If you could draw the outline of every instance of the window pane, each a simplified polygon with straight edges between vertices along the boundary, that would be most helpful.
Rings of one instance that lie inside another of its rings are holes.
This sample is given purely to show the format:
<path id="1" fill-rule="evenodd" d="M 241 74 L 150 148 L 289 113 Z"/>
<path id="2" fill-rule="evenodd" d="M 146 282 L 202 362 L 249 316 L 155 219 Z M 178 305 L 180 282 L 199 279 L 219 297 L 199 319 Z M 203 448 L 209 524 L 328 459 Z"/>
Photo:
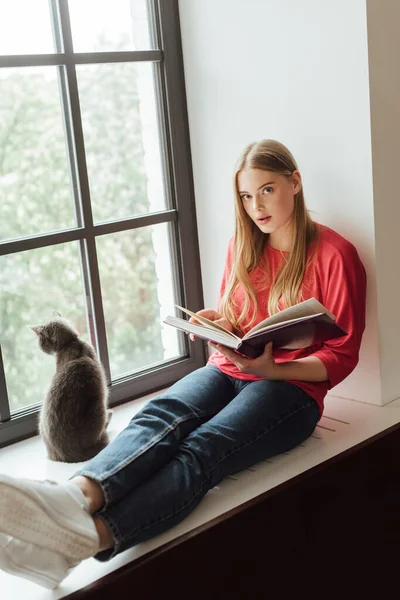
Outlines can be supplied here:
<path id="1" fill-rule="evenodd" d="M 0 240 L 42 233 L 63 228 L 69 228 L 75 226 L 74 207 L 71 194 L 57 77 L 57 67 L 34 67 L 15 69 L 0 69 Z"/>
<path id="2" fill-rule="evenodd" d="M 11 411 L 19 409 L 42 401 L 55 373 L 55 358 L 40 351 L 35 334 L 25 326 L 29 325 L 38 325 L 51 317 L 53 310 L 57 310 L 73 324 L 88 342 L 86 319 L 85 298 L 83 290 L 78 241 L 31 251 L 0 257 L 0 338 Z"/>
<path id="3" fill-rule="evenodd" d="M 159 131 L 156 109 L 153 75 L 153 65 L 146 63 L 78 66 L 78 79 L 88 168 L 94 220 L 99 222 L 130 217 L 136 215 L 165 209 L 166 205 L 160 154 Z"/>
<path id="4" fill-rule="evenodd" d="M 94 0 L 69 0 L 70 14 L 74 51 L 81 52 L 126 51 L 147 50 L 152 48 L 147 7 L 147 0 Z"/>
<path id="5" fill-rule="evenodd" d="M 54 48 L 50 17 L 49 4 L 49 0 L 0 0 L 0 55 L 19 54 L 33 54 L 54 53 Z"/>
<path id="6" fill-rule="evenodd" d="M 166 223 L 155 226 L 102 236 L 97 239 L 97 247 L 111 371 L 113 380 L 139 369 L 179 356 L 179 343 L 177 330 L 162 324 L 162 318 L 169 314 L 174 314 L 174 301 L 173 279 L 168 235 L 169 227 Z"/>

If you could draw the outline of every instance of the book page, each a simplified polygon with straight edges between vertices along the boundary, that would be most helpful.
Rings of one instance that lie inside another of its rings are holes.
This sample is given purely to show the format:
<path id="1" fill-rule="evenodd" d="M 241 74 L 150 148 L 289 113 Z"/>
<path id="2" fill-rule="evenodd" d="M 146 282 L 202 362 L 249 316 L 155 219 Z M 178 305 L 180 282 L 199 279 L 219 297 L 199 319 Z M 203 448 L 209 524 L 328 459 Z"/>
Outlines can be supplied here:
<path id="1" fill-rule="evenodd" d="M 227 329 L 220 325 L 216 323 L 185 308 L 178 306 L 180 305 L 174 305 L 179 309 L 185 313 L 193 317 L 206 326 L 220 331 L 225 333 L 231 336 L 236 340 L 240 341 L 241 338 L 237 336 Z"/>
<path id="2" fill-rule="evenodd" d="M 292 323 L 299 323 L 306 320 L 310 319 L 310 316 L 314 317 L 327 314 L 323 312 L 321 313 L 317 313 L 314 315 L 308 315 L 297 318 L 286 320 L 282 322 L 271 324 L 273 325 L 267 325 L 262 327 L 257 325 L 257 328 L 249 332 L 243 337 L 243 341 L 247 340 L 254 336 L 263 332 L 267 332 L 267 331 L 276 329 L 280 326 L 285 325 Z"/>
<path id="3" fill-rule="evenodd" d="M 328 315 L 334 322 L 337 318 L 330 312 L 318 301 L 314 297 L 298 304 L 283 310 L 271 316 L 252 328 L 243 338 L 250 337 L 251 334 L 259 331 L 267 326 L 274 325 L 307 316 L 323 313 Z"/>
<path id="4" fill-rule="evenodd" d="M 196 336 L 203 339 L 212 341 L 229 347 L 235 350 L 241 339 L 236 340 L 234 336 L 227 336 L 226 333 L 215 328 L 212 329 L 206 326 L 189 322 L 188 320 L 173 316 L 168 316 L 162 321 L 165 323 L 187 333 L 191 333 Z"/>

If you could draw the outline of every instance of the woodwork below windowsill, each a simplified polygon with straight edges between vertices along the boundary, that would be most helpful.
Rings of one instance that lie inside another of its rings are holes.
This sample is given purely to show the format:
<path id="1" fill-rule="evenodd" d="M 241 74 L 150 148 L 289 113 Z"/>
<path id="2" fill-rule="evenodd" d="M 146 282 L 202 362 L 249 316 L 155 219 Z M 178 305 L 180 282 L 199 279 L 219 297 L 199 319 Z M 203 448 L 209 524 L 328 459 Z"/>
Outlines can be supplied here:
<path id="1" fill-rule="evenodd" d="M 227 479 L 210 491 L 196 510 L 179 525 L 159 536 L 120 555 L 106 564 L 91 559 L 80 564 L 57 590 L 51 593 L 29 582 L 0 573 L 1 599 L 25 597 L 34 600 L 67 598 L 71 600 L 88 600 L 101 598 L 158 599 L 166 594 L 181 598 L 266 598 L 274 592 L 307 590 L 312 591 L 323 575 L 324 595 L 348 573 L 351 581 L 357 584 L 357 599 L 364 584 L 379 574 L 382 586 L 389 576 L 381 570 L 397 556 L 400 539 L 400 401 L 395 401 L 383 408 L 333 397 L 327 397 L 325 413 L 312 437 L 290 453 L 283 454 Z M 0 450 L 0 471 L 25 477 L 65 480 L 80 466 L 48 462 L 40 438 L 32 438 Z M 111 438 L 115 437 L 133 415 L 154 394 L 115 409 L 110 431 Z"/>

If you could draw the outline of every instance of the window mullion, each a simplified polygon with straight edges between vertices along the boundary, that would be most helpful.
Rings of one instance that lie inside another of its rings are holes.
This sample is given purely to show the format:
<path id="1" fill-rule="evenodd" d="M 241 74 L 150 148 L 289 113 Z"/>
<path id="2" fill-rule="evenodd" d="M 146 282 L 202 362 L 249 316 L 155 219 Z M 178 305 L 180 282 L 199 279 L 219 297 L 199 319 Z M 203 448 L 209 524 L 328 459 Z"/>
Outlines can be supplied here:
<path id="1" fill-rule="evenodd" d="M 65 87 L 62 87 L 63 109 L 67 138 L 68 150 L 77 222 L 85 227 L 86 239 L 80 243 L 81 260 L 89 323 L 89 333 L 105 370 L 107 381 L 111 381 L 110 367 L 102 297 L 93 223 L 89 184 L 86 161 L 76 68 L 73 59 L 72 35 L 67 3 L 57 0 L 52 0 L 57 2 L 57 10 L 52 13 L 59 21 L 57 26 L 60 32 L 59 42 L 62 46 L 67 58 L 65 69 L 64 81 Z"/>
<path id="2" fill-rule="evenodd" d="M 161 0 L 154 0 L 159 20 L 159 33 L 164 59 L 161 68 L 162 91 L 167 100 L 163 103 L 166 123 L 170 125 L 168 129 L 168 137 L 174 188 L 174 208 L 178 209 L 179 216 L 178 225 L 179 237 L 176 242 L 178 255 L 181 259 L 183 297 L 183 302 L 194 310 L 203 309 L 203 294 L 201 276 L 199 268 L 200 260 L 198 245 L 193 246 L 193 238 L 198 238 L 195 208 L 193 180 L 191 176 L 192 170 L 186 100 L 184 80 L 183 59 L 180 41 L 179 7 L 177 2 L 166 3 Z M 205 356 L 203 352 L 199 351 L 199 355 Z M 176 90 L 181 90 L 180 94 L 176 94 Z"/>
<path id="3" fill-rule="evenodd" d="M 57 68 L 68 166 L 75 213 L 76 225 L 65 229 L 42 232 L 0 242 L 0 256 L 62 244 L 79 244 L 84 293 L 86 300 L 90 336 L 105 369 L 108 382 L 111 383 L 110 370 L 102 294 L 100 283 L 98 250 L 103 236 L 133 230 L 163 224 L 167 231 L 169 240 L 164 242 L 170 249 L 172 301 L 197 309 L 203 306 L 193 187 L 179 22 L 179 0 L 146 0 L 148 20 L 150 24 L 150 49 L 96 52 L 74 52 L 68 0 L 49 0 L 54 40 L 54 52 L 50 54 L 0 55 L 0 67 L 12 68 L 49 66 Z M 164 209 L 146 213 L 130 214 L 114 220 L 112 213 L 107 220 L 93 220 L 89 181 L 82 122 L 80 90 L 78 86 L 78 77 L 86 64 L 133 63 L 152 63 L 155 93 L 157 100 L 157 119 L 163 179 L 162 186 L 167 201 Z M 166 387 L 205 363 L 206 355 L 204 344 L 199 340 L 192 345 L 182 333 L 176 353 L 171 358 L 158 362 L 152 362 L 114 378 L 112 389 L 112 403 L 117 404 Z M 25 407 L 10 414 L 11 381 L 5 381 L 5 371 L 0 347 L 0 447 L 37 433 L 37 415 L 39 405 Z M 7 347 L 3 344 L 4 361 Z"/>
<path id="4" fill-rule="evenodd" d="M 11 417 L 6 383 L 5 374 L 2 356 L 1 345 L 0 346 L 0 422 L 8 421 Z"/>
<path id="5" fill-rule="evenodd" d="M 76 53 L 73 59 L 75 64 L 89 64 L 116 63 L 161 62 L 163 57 L 162 51 L 158 50 L 148 50 L 146 51 L 106 52 Z M 61 52 L 57 54 L 23 55 L 14 55 L 0 56 L 0 67 L 11 68 L 39 66 L 59 66 L 65 64 L 69 59 Z"/>
<path id="6" fill-rule="evenodd" d="M 82 229 L 71 229 L 53 233 L 53 232 L 36 235 L 3 242 L 0 243 L 0 256 L 10 255 L 8 254 L 18 253 L 35 249 L 71 242 L 82 239 L 86 235 L 83 227 Z"/>

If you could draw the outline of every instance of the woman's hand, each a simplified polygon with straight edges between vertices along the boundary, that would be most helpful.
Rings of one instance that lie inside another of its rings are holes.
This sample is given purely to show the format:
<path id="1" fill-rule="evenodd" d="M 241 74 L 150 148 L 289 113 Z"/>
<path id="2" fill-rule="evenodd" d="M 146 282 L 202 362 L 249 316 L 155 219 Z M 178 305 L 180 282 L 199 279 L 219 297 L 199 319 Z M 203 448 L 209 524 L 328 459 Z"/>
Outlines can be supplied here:
<path id="1" fill-rule="evenodd" d="M 289 381 L 303 381 L 324 382 L 329 380 L 329 376 L 326 368 L 323 362 L 317 357 L 312 355 L 292 361 L 276 363 L 273 358 L 272 353 L 272 341 L 265 346 L 264 353 L 255 359 L 249 359 L 240 355 L 229 348 L 209 341 L 209 345 L 214 347 L 228 358 L 241 372 L 255 375 L 267 379 Z"/>
<path id="2" fill-rule="evenodd" d="M 210 320 L 223 327 L 229 331 L 234 332 L 234 328 L 229 321 L 216 311 L 212 309 L 204 309 L 197 312 L 198 315 L 206 318 Z M 198 324 L 202 324 L 193 317 L 189 318 L 189 322 Z M 195 336 L 192 334 L 190 334 L 190 339 L 195 341 Z"/>
<path id="3" fill-rule="evenodd" d="M 272 342 L 268 343 L 265 347 L 263 354 L 253 360 L 240 355 L 238 353 L 227 347 L 213 342 L 208 342 L 210 346 L 214 347 L 223 354 L 242 372 L 268 379 L 279 379 L 278 373 L 279 371 L 279 367 L 275 362 L 272 355 Z"/>

